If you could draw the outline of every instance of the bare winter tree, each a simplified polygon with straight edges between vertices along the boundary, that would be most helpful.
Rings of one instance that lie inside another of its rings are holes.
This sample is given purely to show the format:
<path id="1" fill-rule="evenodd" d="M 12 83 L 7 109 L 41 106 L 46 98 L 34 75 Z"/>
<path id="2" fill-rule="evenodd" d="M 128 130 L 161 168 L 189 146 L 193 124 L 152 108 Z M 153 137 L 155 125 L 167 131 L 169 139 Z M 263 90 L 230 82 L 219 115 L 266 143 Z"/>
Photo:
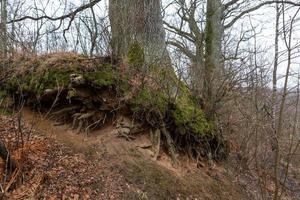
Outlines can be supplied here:
<path id="1" fill-rule="evenodd" d="M 224 57 L 223 47 L 222 42 L 224 38 L 224 32 L 229 32 L 233 25 L 244 17 L 257 10 L 265 6 L 281 2 L 282 1 L 272 1 L 254 2 L 252 6 L 247 0 L 233 0 L 229 1 L 211 0 L 204 1 L 198 0 L 187 1 L 181 0 L 177 0 L 173 2 L 178 9 L 175 15 L 179 16 L 180 20 L 173 24 L 169 22 L 165 21 L 165 25 L 168 31 L 176 35 L 175 37 L 170 39 L 167 43 L 178 49 L 189 58 L 192 68 L 192 81 L 196 84 L 194 87 L 197 91 L 195 92 L 203 97 L 205 110 L 206 110 L 207 116 L 213 119 L 217 108 L 217 105 L 226 94 L 231 86 L 224 78 L 225 61 L 232 60 L 238 60 L 239 48 L 240 42 L 245 40 L 246 37 L 242 37 L 236 48 L 236 56 L 228 58 Z M 282 3 L 293 6 L 300 6 L 299 2 L 289 1 L 285 1 Z M 231 80 L 229 79 L 226 75 L 226 79 Z"/>
<path id="2" fill-rule="evenodd" d="M 279 174 L 281 157 L 281 151 L 279 143 L 283 136 L 284 120 L 283 121 L 284 115 L 284 111 L 286 107 L 286 104 L 288 93 L 290 75 L 293 59 L 293 52 L 297 49 L 299 44 L 293 44 L 292 41 L 294 30 L 295 22 L 299 13 L 300 9 L 299 7 L 288 22 L 286 19 L 286 13 L 284 5 L 283 7 L 283 11 L 282 15 L 283 19 L 283 29 L 284 43 L 286 48 L 287 54 L 287 61 L 283 87 L 282 90 L 282 96 L 278 108 L 278 119 L 277 124 L 275 127 L 275 136 L 276 140 L 275 151 L 275 164 L 274 171 L 275 183 L 274 200 L 279 199 L 280 187 L 280 178 Z M 279 11 L 277 9 L 277 15 L 280 15 Z M 279 54 L 276 51 L 275 58 L 277 58 L 276 54 Z M 277 110 L 275 108 L 275 113 Z M 276 81 L 276 76 L 275 79 L 274 81 Z M 274 69 L 276 70 L 276 66 Z M 275 119 L 276 121 L 276 116 Z"/>

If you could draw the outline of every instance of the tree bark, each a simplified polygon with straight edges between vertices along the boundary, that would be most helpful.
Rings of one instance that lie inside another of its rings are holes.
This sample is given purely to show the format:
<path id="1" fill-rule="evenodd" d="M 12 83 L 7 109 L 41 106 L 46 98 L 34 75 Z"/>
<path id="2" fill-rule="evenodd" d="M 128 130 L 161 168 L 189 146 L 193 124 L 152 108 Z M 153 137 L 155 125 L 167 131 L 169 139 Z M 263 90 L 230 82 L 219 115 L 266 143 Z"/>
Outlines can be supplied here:
<path id="1" fill-rule="evenodd" d="M 272 138 L 271 142 L 272 148 L 275 152 L 275 160 L 277 160 L 279 152 L 278 142 L 277 133 L 277 120 L 276 122 L 277 116 L 277 70 L 278 66 L 279 48 L 279 44 L 278 46 L 279 40 L 279 33 L 280 13 L 280 9 L 279 4 L 276 4 L 276 19 L 275 38 L 275 46 L 274 65 L 273 71 L 272 90 L 272 126 L 273 132 L 271 138 Z M 275 194 L 279 195 L 278 194 L 278 167 L 276 164 L 274 167 L 274 174 L 275 190 Z M 275 197 L 277 195 L 274 195 L 274 199 Z"/>
<path id="2" fill-rule="evenodd" d="M 205 102 L 205 110 L 208 118 L 212 120 L 215 118 L 215 105 L 214 98 L 216 94 L 214 90 L 215 83 L 215 79 L 218 78 L 218 74 L 221 72 L 222 66 L 222 57 L 221 50 L 223 33 L 222 16 L 223 10 L 223 6 L 221 0 L 208 0 L 207 3 L 206 24 L 205 33 L 205 58 L 204 73 L 203 94 Z"/>
<path id="3" fill-rule="evenodd" d="M 7 27 L 6 22 L 7 24 L 7 0 L 1 0 L 1 23 L 0 27 L 1 45 L 1 50 L 0 48 L 1 53 L 1 57 L 3 58 L 7 58 Z"/>
<path id="4" fill-rule="evenodd" d="M 127 54 L 130 47 L 133 43 L 138 42 L 144 52 L 145 58 L 145 63 L 151 63 L 168 59 L 168 54 L 166 49 L 165 36 L 165 31 L 163 26 L 163 22 L 161 12 L 161 5 L 159 0 L 109 0 L 109 16 L 111 25 L 112 39 L 111 43 L 113 51 L 113 56 L 119 58 L 124 58 Z"/>

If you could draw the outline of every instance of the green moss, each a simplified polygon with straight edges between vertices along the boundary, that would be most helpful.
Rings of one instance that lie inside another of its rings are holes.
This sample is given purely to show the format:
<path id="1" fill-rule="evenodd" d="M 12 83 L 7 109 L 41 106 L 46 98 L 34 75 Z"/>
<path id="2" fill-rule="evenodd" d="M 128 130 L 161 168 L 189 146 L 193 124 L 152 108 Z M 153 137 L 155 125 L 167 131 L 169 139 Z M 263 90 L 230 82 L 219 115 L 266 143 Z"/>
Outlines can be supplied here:
<path id="1" fill-rule="evenodd" d="M 110 86 L 115 84 L 117 80 L 117 73 L 115 71 L 111 70 L 104 70 L 106 71 L 94 72 L 89 72 L 84 74 L 84 79 L 92 83 L 97 86 Z"/>
<path id="2" fill-rule="evenodd" d="M 131 107 L 134 112 L 136 112 L 148 110 L 160 111 L 163 115 L 167 109 L 168 105 L 168 102 L 165 95 L 161 92 L 156 91 L 152 91 L 148 88 L 145 86 L 141 89 L 140 89 L 138 93 L 134 97 L 131 102 Z"/>
<path id="3" fill-rule="evenodd" d="M 70 74 L 82 74 L 85 80 L 94 87 L 99 87 L 115 85 L 118 79 L 118 73 L 109 66 L 102 67 L 100 71 L 92 71 L 84 72 L 85 70 L 84 68 L 80 68 L 74 64 L 74 67 L 58 67 L 46 68 L 41 66 L 37 67 L 35 71 L 29 73 L 17 74 L 13 75 L 5 84 L 4 89 L 13 93 L 17 94 L 21 92 L 24 94 L 29 94 L 36 97 L 38 99 L 43 93 L 46 89 L 52 89 L 58 87 L 69 87 L 70 83 Z"/>
<path id="4" fill-rule="evenodd" d="M 12 76 L 5 84 L 5 88 L 6 90 L 11 92 L 18 93 L 22 90 L 22 93 L 28 93 L 33 94 L 37 97 L 40 97 L 42 93 L 43 93 L 45 89 L 51 89 L 59 86 L 60 87 L 65 87 L 69 85 L 70 81 L 70 74 L 77 72 L 76 68 L 72 69 L 64 68 L 62 69 L 52 68 L 45 71 L 35 72 Z"/>
<path id="5" fill-rule="evenodd" d="M 39 85 L 44 88 L 53 88 L 58 86 L 56 85 L 63 86 L 68 86 L 70 83 L 70 76 L 72 73 L 76 73 L 79 72 L 75 69 L 77 68 L 72 68 L 68 69 L 51 69 L 47 71 L 46 72 L 42 78 L 41 76 L 42 85 Z"/>
<path id="6" fill-rule="evenodd" d="M 145 60 L 144 51 L 140 44 L 137 42 L 135 42 L 130 45 L 127 57 L 128 57 L 128 62 L 131 67 L 138 68 L 143 66 Z"/>
<path id="7" fill-rule="evenodd" d="M 151 90 L 145 86 L 135 95 L 131 101 L 131 107 L 132 111 L 138 113 L 154 111 L 159 112 L 165 117 L 168 112 L 169 117 L 175 126 L 177 131 L 183 134 L 196 134 L 202 136 L 205 134 L 213 132 L 213 125 L 207 121 L 204 113 L 200 107 L 195 103 L 193 99 L 189 94 L 188 89 L 182 84 L 179 89 L 178 95 L 175 100 L 170 99 L 167 95 L 162 92 L 156 91 Z M 158 117 L 156 115 L 152 117 Z"/>
<path id="8" fill-rule="evenodd" d="M 151 93 L 149 89 L 145 87 L 141 89 L 136 96 L 133 101 L 138 105 L 147 104 L 149 104 L 151 99 Z"/>
<path id="9" fill-rule="evenodd" d="M 10 91 L 11 92 L 15 91 L 15 93 L 18 89 L 18 87 L 20 83 L 19 78 L 18 80 L 17 76 L 13 75 L 11 78 L 6 81 L 6 83 L 4 83 L 3 88 L 5 88 L 6 91 Z"/>
<path id="10" fill-rule="evenodd" d="M 125 96 L 125 95 L 130 93 L 132 88 L 132 87 L 129 83 L 129 76 L 122 76 L 122 77 L 120 76 L 117 81 L 118 84 L 117 85 L 118 87 L 117 88 L 120 92 L 122 94 Z"/>
<path id="11" fill-rule="evenodd" d="M 194 103 L 190 97 L 185 95 L 181 95 L 176 101 L 172 110 L 171 108 L 171 116 L 177 128 L 181 134 L 193 133 L 195 134 L 202 135 L 211 132 L 212 126 L 207 120 L 202 110 Z"/>

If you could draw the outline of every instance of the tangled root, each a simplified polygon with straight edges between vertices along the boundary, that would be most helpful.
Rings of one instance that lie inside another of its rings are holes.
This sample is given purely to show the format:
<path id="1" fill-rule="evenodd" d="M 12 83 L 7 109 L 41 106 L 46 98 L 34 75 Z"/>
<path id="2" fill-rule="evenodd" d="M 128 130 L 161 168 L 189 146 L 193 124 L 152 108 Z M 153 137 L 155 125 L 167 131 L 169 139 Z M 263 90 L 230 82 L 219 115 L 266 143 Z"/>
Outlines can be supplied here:
<path id="1" fill-rule="evenodd" d="M 104 112 L 88 111 L 90 112 L 82 113 L 76 113 L 72 115 L 73 120 L 72 127 L 73 130 L 77 130 L 77 133 L 83 132 L 87 134 L 91 131 L 100 126 L 100 125 L 105 123 L 106 118 L 106 114 Z"/>

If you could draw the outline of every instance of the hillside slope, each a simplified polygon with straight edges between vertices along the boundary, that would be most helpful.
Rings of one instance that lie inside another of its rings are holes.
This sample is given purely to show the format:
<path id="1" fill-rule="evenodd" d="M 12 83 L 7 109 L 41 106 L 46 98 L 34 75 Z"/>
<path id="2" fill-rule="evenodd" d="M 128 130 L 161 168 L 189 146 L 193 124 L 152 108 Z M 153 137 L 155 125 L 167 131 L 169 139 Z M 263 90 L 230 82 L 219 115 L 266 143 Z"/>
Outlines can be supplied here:
<path id="1" fill-rule="evenodd" d="M 6 61 L 10 67 L 1 73 L 0 98 L 2 113 L 11 114 L 10 116 L 1 116 L 0 125 L 1 139 L 6 143 L 18 166 L 12 174 L 7 174 L 3 160 L 2 166 L 4 177 L 3 195 L 9 199 L 204 199 L 249 199 L 245 191 L 237 182 L 231 170 L 226 170 L 218 163 L 227 158 L 229 148 L 226 140 L 213 124 L 206 119 L 198 99 L 192 96 L 186 86 L 171 73 L 163 73 L 154 70 L 144 74 L 127 63 L 116 64 L 105 58 L 92 58 L 70 53 L 58 53 L 33 57 L 22 56 Z"/>
<path id="2" fill-rule="evenodd" d="M 7 116 L 1 116 L 0 125 L 1 138 L 6 141 L 14 157 L 18 162 L 21 170 L 4 196 L 9 199 L 133 199 L 248 199 L 244 191 L 223 168 L 219 166 L 209 170 L 208 164 L 203 163 L 203 167 L 197 168 L 193 162 L 182 162 L 180 166 L 173 168 L 170 160 L 164 155 L 156 161 L 151 160 L 148 151 L 144 149 L 147 144 L 147 138 L 139 137 L 132 141 L 127 141 L 123 138 L 117 137 L 114 125 L 109 126 L 94 132 L 87 138 L 74 132 L 67 126 L 56 126 L 54 121 L 48 120 L 27 109 L 23 111 L 24 118 L 23 133 L 25 138 L 31 133 L 30 139 L 24 143 L 24 148 L 15 149 L 18 132 L 17 127 L 12 126 L 18 120 Z M 22 150 L 22 156 L 20 159 L 20 150 Z M 35 130 L 31 130 L 32 124 Z"/>

